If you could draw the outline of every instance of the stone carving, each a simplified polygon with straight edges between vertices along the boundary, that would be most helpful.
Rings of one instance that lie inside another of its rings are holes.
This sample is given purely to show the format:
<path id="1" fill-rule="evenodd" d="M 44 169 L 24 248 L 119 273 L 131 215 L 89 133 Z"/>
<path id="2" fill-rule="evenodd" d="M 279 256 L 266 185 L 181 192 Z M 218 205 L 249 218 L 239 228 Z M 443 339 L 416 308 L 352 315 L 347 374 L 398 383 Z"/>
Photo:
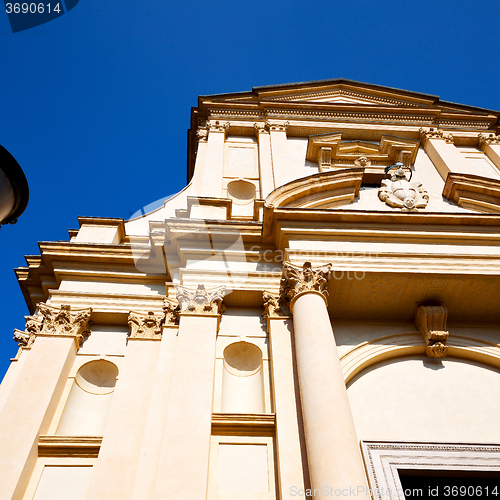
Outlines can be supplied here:
<path id="1" fill-rule="evenodd" d="M 288 262 L 284 262 L 284 275 L 281 280 L 280 287 L 281 299 L 288 308 L 292 300 L 297 294 L 308 291 L 314 291 L 319 292 L 328 298 L 327 286 L 329 273 L 330 274 L 331 264 L 327 264 L 323 266 L 313 269 L 311 262 L 305 262 L 302 267 L 294 265 Z"/>
<path id="2" fill-rule="evenodd" d="M 179 312 L 180 308 L 178 303 L 168 298 L 165 298 L 164 301 L 163 311 L 165 315 L 165 319 L 164 322 L 166 326 L 175 326 L 179 324 Z"/>
<path id="3" fill-rule="evenodd" d="M 416 211 L 420 208 L 425 208 L 429 200 L 429 196 L 426 190 L 423 188 L 421 183 L 415 182 L 409 182 L 406 177 L 404 167 L 401 163 L 397 169 L 391 172 L 391 178 L 382 181 L 382 185 L 378 190 L 379 199 L 384 202 L 389 206 L 396 208 L 401 208 L 402 211 Z"/>
<path id="4" fill-rule="evenodd" d="M 281 123 L 282 124 L 266 122 L 266 128 L 270 131 L 282 131 L 286 132 L 288 128 L 289 124 L 289 122 Z"/>
<path id="5" fill-rule="evenodd" d="M 280 296 L 272 293 L 268 291 L 263 291 L 264 309 L 262 316 L 266 319 L 273 317 L 286 316 L 288 315 L 283 311 Z"/>
<path id="6" fill-rule="evenodd" d="M 426 344 L 426 354 L 430 357 L 445 357 L 448 350 L 446 344 L 449 334 L 446 330 L 447 310 L 444 306 L 420 306 L 417 311 L 415 319 L 415 324 L 423 336 Z"/>
<path id="7" fill-rule="evenodd" d="M 420 136 L 422 141 L 426 144 L 429 139 L 440 139 L 445 140 L 445 142 L 450 144 L 454 144 L 454 140 L 452 134 L 445 134 L 444 131 L 437 128 L 420 128 Z"/>
<path id="8" fill-rule="evenodd" d="M 259 123 L 254 123 L 254 127 L 257 135 L 261 133 L 268 133 L 267 124 Z"/>
<path id="9" fill-rule="evenodd" d="M 25 316 L 26 324 L 25 331 L 21 331 L 17 329 L 14 329 L 14 339 L 18 344 L 20 348 L 31 348 L 35 340 L 37 335 L 41 332 L 43 319 L 43 316 L 40 315 L 36 316 Z"/>
<path id="10" fill-rule="evenodd" d="M 364 168 L 372 166 L 371 165 L 371 161 L 365 156 L 361 156 L 353 161 L 356 167 L 364 167 Z"/>
<path id="11" fill-rule="evenodd" d="M 71 336 L 75 338 L 79 347 L 86 336 L 90 335 L 89 324 L 92 311 L 92 308 L 71 311 L 71 305 L 61 305 L 60 308 L 41 303 L 37 305 L 39 312 L 37 316 L 26 316 L 26 331 L 15 330 L 14 339 L 18 342 L 20 347 L 27 348 L 31 347 L 38 335 Z"/>
<path id="12" fill-rule="evenodd" d="M 207 130 L 213 132 L 222 132 L 226 133 L 228 131 L 229 127 L 230 126 L 228 122 L 220 123 L 222 122 L 216 121 L 214 122 L 207 122 Z"/>
<path id="13" fill-rule="evenodd" d="M 130 330 L 130 338 L 135 339 L 161 339 L 162 333 L 162 326 L 164 318 L 164 315 L 158 316 L 155 313 L 151 311 L 146 314 L 130 311 L 128 318 L 128 323 Z"/>
<path id="14" fill-rule="evenodd" d="M 221 287 L 215 290 L 211 291 L 206 290 L 205 286 L 200 284 L 194 292 L 188 288 L 180 285 L 176 285 L 177 298 L 181 313 L 204 314 L 221 314 L 223 311 L 223 299 L 225 292 L 225 287 Z"/>
<path id="15" fill-rule="evenodd" d="M 208 129 L 205 125 L 205 127 L 201 127 L 197 129 L 196 134 L 199 142 L 207 142 L 208 138 Z"/>
<path id="16" fill-rule="evenodd" d="M 494 144 L 500 144 L 500 135 L 496 135 L 492 133 L 488 134 L 481 133 L 478 137 L 479 139 L 479 147 L 484 151 L 489 145 Z"/>

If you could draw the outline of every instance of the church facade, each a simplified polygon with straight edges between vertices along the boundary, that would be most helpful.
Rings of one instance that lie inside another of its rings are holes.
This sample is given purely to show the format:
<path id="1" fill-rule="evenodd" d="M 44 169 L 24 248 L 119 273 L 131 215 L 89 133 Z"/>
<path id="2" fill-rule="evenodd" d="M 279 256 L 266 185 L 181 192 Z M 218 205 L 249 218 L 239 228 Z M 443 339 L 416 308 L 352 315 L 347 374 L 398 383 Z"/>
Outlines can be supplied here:
<path id="1" fill-rule="evenodd" d="M 40 255 L 26 257 L 27 266 L 15 270 L 30 312 L 24 331 L 14 331 L 19 350 L 0 388 L 0 500 L 266 500 L 327 497 L 389 499 L 412 498 L 409 479 L 436 476 L 474 478 L 482 496 L 500 474 L 500 112 L 442 101 L 435 96 L 339 79 L 255 88 L 248 92 L 201 97 L 192 112 L 188 141 L 188 186 L 157 209 L 129 220 L 82 216 L 78 231 L 70 231 L 68 242 L 40 242 Z"/>

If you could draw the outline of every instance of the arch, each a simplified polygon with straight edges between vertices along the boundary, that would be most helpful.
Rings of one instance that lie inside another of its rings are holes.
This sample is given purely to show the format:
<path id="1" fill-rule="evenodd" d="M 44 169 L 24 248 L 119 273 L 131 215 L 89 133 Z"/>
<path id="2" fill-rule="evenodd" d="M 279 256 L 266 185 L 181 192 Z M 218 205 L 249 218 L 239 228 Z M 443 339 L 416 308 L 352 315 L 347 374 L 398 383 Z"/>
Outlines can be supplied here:
<path id="1" fill-rule="evenodd" d="M 425 344 L 419 332 L 411 332 L 381 337 L 358 345 L 342 356 L 340 360 L 346 385 L 352 378 L 363 370 L 379 362 L 405 356 L 418 355 L 425 355 Z M 447 357 L 453 357 L 477 362 L 500 369 L 500 347 L 495 344 L 463 336 L 454 336 L 446 342 L 449 349 Z"/>
<path id="2" fill-rule="evenodd" d="M 316 174 L 293 181 L 279 187 L 270 193 L 266 199 L 266 204 L 276 208 L 280 207 L 291 208 L 332 208 L 351 203 L 359 193 L 363 176 L 364 168 L 352 168 Z"/>

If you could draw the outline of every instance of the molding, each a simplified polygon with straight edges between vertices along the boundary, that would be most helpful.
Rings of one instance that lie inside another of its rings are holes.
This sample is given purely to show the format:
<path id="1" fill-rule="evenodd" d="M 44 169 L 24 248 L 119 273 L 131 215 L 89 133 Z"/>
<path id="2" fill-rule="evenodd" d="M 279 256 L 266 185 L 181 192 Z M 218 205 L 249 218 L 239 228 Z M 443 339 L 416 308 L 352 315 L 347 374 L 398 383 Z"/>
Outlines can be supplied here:
<path id="1" fill-rule="evenodd" d="M 361 448 L 368 476 L 370 487 L 374 500 L 385 500 L 389 498 L 401 500 L 405 500 L 401 483 L 398 473 L 398 469 L 413 469 L 477 470 L 486 471 L 491 470 L 500 471 L 500 445 L 492 444 L 470 444 L 411 442 L 361 441 Z"/>
<path id="2" fill-rule="evenodd" d="M 165 317 L 164 315 L 157 315 L 150 310 L 147 314 L 143 314 L 131 311 L 128 317 L 128 323 L 130 330 L 128 340 L 161 340 L 162 334 L 162 327 Z"/>
<path id="3" fill-rule="evenodd" d="M 99 453 L 102 441 L 102 437 L 98 436 L 45 436 L 41 435 L 38 441 L 38 457 L 81 458 L 97 458 Z"/>
<path id="4" fill-rule="evenodd" d="M 274 413 L 270 414 L 255 414 L 233 413 L 212 413 L 212 435 L 230 436 L 274 436 L 276 432 L 276 416 Z"/>
<path id="5" fill-rule="evenodd" d="M 446 343 L 450 333 L 446 331 L 447 311 L 446 307 L 442 306 L 427 306 L 423 305 L 418 307 L 415 319 L 415 324 L 421 333 L 426 344 L 426 354 L 430 357 L 446 357 L 448 350 Z"/>
<path id="6" fill-rule="evenodd" d="M 484 213 L 496 214 L 500 214 L 500 180 L 469 174 L 449 172 L 446 181 L 443 191 L 443 196 L 452 202 L 463 208 Z"/>
<path id="7" fill-rule="evenodd" d="M 283 262 L 283 278 L 281 279 L 280 288 L 281 301 L 289 308 L 293 307 L 293 301 L 298 295 L 309 292 L 313 292 L 321 294 L 326 300 L 328 297 L 327 287 L 331 264 L 327 264 L 316 268 L 312 268 L 311 262 L 306 261 L 301 268 L 289 262 Z"/>
<path id="8" fill-rule="evenodd" d="M 295 180 L 277 188 L 266 197 L 265 207 L 270 206 L 278 208 L 289 208 L 316 209 L 333 208 L 351 203 L 359 193 L 363 177 L 364 168 L 353 168 L 329 172 L 310 175 L 310 176 Z"/>

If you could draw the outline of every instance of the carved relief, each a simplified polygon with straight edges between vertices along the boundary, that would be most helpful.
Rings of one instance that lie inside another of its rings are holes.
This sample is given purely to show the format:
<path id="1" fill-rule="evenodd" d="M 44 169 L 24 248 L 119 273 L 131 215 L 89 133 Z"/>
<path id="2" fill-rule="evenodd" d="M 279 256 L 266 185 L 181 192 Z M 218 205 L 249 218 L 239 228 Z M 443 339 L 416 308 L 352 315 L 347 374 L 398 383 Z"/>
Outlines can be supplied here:
<path id="1" fill-rule="evenodd" d="M 146 314 L 130 311 L 128 318 L 128 323 L 130 330 L 130 334 L 129 338 L 136 339 L 149 339 L 153 340 L 157 339 L 161 339 L 162 331 L 162 325 L 164 316 L 158 316 L 153 312 L 151 311 Z"/>
<path id="2" fill-rule="evenodd" d="M 267 291 L 263 292 L 264 307 L 264 311 L 262 315 L 265 319 L 275 317 L 286 316 L 289 314 L 282 309 L 283 304 L 280 299 L 280 296 Z"/>
<path id="3" fill-rule="evenodd" d="M 365 156 L 361 156 L 353 161 L 356 167 L 364 167 L 364 168 L 372 166 L 371 165 L 371 161 Z"/>
<path id="4" fill-rule="evenodd" d="M 197 129 L 196 133 L 198 141 L 201 142 L 207 142 L 208 138 L 208 129 L 205 125 L 205 127 L 201 127 Z"/>
<path id="5" fill-rule="evenodd" d="M 163 311 L 165 315 L 164 325 L 169 326 L 177 326 L 179 323 L 179 314 L 180 308 L 178 303 L 168 298 L 165 298 L 164 301 Z"/>
<path id="6" fill-rule="evenodd" d="M 449 334 L 446 330 L 447 310 L 444 306 L 420 306 L 417 311 L 415 319 L 415 323 L 424 338 L 426 345 L 426 354 L 430 357 L 445 357 L 448 350 L 446 344 Z"/>
<path id="7" fill-rule="evenodd" d="M 431 128 L 420 128 L 420 137 L 423 142 L 425 147 L 429 139 L 440 139 L 445 140 L 445 142 L 450 144 L 454 144 L 454 140 L 452 134 L 447 134 L 442 130 L 433 127 Z"/>
<path id="8" fill-rule="evenodd" d="M 289 124 L 289 122 L 281 123 L 274 123 L 266 122 L 266 128 L 270 131 L 279 131 L 286 132 L 288 128 Z"/>
<path id="9" fill-rule="evenodd" d="M 86 336 L 90 335 L 89 324 L 92 311 L 92 308 L 71 311 L 71 305 L 63 305 L 59 308 L 42 303 L 38 303 L 38 308 L 39 312 L 37 316 L 26 316 L 26 331 L 15 330 L 14 339 L 18 342 L 20 347 L 27 348 L 32 346 L 38 335 L 70 336 L 75 338 L 79 347 Z"/>
<path id="10" fill-rule="evenodd" d="M 225 287 L 221 287 L 215 290 L 211 291 L 206 290 L 205 286 L 200 284 L 194 293 L 188 288 L 180 285 L 176 285 L 177 299 L 179 303 L 180 312 L 184 313 L 201 314 L 221 314 L 223 311 L 223 299 L 225 291 Z"/>
<path id="11" fill-rule="evenodd" d="M 14 339 L 18 344 L 20 348 L 31 348 L 37 336 L 40 332 L 42 328 L 43 316 L 39 315 L 37 316 L 25 316 L 26 324 L 25 331 L 21 331 L 17 329 L 14 329 Z"/>
<path id="12" fill-rule="evenodd" d="M 302 267 L 294 265 L 288 262 L 284 262 L 284 276 L 281 280 L 280 289 L 281 299 L 288 308 L 292 300 L 297 294 L 308 291 L 316 291 L 328 297 L 327 287 L 331 264 L 329 264 L 313 269 L 311 262 L 305 262 Z"/>
<path id="13" fill-rule="evenodd" d="M 389 206 L 396 208 L 401 208 L 402 211 L 417 211 L 418 208 L 425 208 L 429 200 L 429 196 L 426 190 L 423 188 L 421 183 L 413 182 L 409 182 L 406 177 L 405 168 L 402 164 L 395 164 L 399 167 L 391 173 L 391 178 L 382 181 L 382 185 L 378 190 L 379 199 L 384 202 Z"/>
<path id="14" fill-rule="evenodd" d="M 479 139 L 479 147 L 484 151 L 489 145 L 494 144 L 500 144 L 500 135 L 496 135 L 492 133 L 488 134 L 481 133 L 478 137 Z"/>
<path id="15" fill-rule="evenodd" d="M 225 133 L 228 131 L 229 127 L 229 122 L 226 122 L 222 123 L 218 121 L 214 121 L 216 122 L 207 122 L 207 130 L 211 132 L 221 132 Z"/>
<path id="16" fill-rule="evenodd" d="M 268 133 L 268 131 L 267 124 L 259 123 L 254 123 L 254 127 L 257 135 L 261 133 Z"/>

